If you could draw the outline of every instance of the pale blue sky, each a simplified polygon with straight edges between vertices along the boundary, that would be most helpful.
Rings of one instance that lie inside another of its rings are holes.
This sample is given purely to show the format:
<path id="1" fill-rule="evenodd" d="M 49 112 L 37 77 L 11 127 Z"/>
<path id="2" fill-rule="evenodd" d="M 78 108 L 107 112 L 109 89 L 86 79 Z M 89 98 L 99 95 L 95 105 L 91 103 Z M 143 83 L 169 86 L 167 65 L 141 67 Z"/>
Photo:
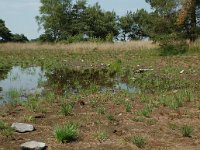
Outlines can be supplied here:
<path id="1" fill-rule="evenodd" d="M 36 38 L 40 35 L 42 31 L 38 32 L 38 26 L 35 20 L 35 16 L 40 14 L 39 13 L 40 0 L 0 0 L 0 18 L 4 20 L 6 22 L 6 26 L 14 33 L 24 34 L 30 39 Z M 148 4 L 145 3 L 145 0 L 88 0 L 88 4 L 92 5 L 97 2 L 101 5 L 104 10 L 114 10 L 117 14 L 118 15 L 123 15 L 128 11 L 135 11 L 138 9 L 144 8 L 149 10 L 150 9 L 148 5 Z"/>

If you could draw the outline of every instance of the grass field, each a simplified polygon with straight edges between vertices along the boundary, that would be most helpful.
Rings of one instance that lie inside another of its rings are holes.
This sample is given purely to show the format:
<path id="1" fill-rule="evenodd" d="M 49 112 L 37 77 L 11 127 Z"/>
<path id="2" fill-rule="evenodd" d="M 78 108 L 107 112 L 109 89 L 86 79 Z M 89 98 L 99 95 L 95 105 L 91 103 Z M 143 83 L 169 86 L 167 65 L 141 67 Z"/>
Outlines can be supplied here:
<path id="1" fill-rule="evenodd" d="M 159 46 L 148 42 L 130 42 L 126 43 L 81 43 L 65 45 L 63 44 L 39 44 L 35 43 L 19 44 L 12 43 L 0 44 L 0 80 L 5 79 L 10 69 L 14 66 L 28 67 L 33 66 L 40 66 L 45 70 L 48 81 L 43 84 L 45 89 L 41 97 L 36 94 L 29 96 L 26 102 L 15 101 L 1 106 L 0 117 L 0 148 L 5 149 L 19 149 L 19 145 L 25 142 L 29 139 L 34 140 L 39 140 L 46 143 L 49 149 L 148 149 L 178 149 L 182 150 L 195 149 L 200 149 L 200 126 L 199 122 L 200 114 L 200 46 L 199 42 L 190 45 L 190 49 L 184 54 L 165 56 L 161 56 Z M 29 133 L 21 134 L 13 132 L 9 127 L 14 122 L 21 122 L 30 123 L 35 126 L 36 131 Z M 114 89 L 110 88 L 117 83 L 121 84 L 125 84 L 138 89 L 131 92 L 126 89 Z M 106 86 L 109 90 L 101 89 Z"/>

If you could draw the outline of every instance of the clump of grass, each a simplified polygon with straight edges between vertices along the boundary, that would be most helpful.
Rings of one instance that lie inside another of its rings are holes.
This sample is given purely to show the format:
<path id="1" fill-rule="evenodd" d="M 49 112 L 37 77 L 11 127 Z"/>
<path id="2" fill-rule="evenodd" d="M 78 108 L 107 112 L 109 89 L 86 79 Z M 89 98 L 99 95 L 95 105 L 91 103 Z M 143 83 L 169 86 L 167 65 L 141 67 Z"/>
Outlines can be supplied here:
<path id="1" fill-rule="evenodd" d="M 25 115 L 23 119 L 24 119 L 25 122 L 29 122 L 34 123 L 36 122 L 36 118 L 31 115 Z"/>
<path id="2" fill-rule="evenodd" d="M 73 108 L 72 104 L 65 104 L 64 102 L 61 106 L 61 114 L 65 115 L 65 116 L 73 114 L 72 113 Z"/>
<path id="3" fill-rule="evenodd" d="M 44 112 L 45 110 L 41 107 L 42 101 L 39 100 L 37 96 L 33 96 L 29 97 L 27 101 L 23 103 L 24 106 L 28 108 L 32 111 L 37 112 Z"/>
<path id="4" fill-rule="evenodd" d="M 20 93 L 20 92 L 15 89 L 11 89 L 5 94 L 11 99 L 15 99 L 19 98 L 21 94 Z"/>
<path id="5" fill-rule="evenodd" d="M 53 104 L 55 100 L 56 97 L 54 93 L 53 92 L 49 92 L 46 96 L 47 100 L 50 104 Z"/>
<path id="6" fill-rule="evenodd" d="M 54 135 L 57 140 L 58 141 L 63 143 L 66 142 L 70 142 L 76 140 L 78 135 L 78 128 L 77 124 L 72 122 L 68 122 L 69 123 L 65 123 L 63 126 L 59 126 L 55 127 L 54 131 Z"/>
<path id="7" fill-rule="evenodd" d="M 185 94 L 186 100 L 187 102 L 191 102 L 193 95 L 192 97 L 192 92 L 187 90 L 185 90 Z"/>
<path id="8" fill-rule="evenodd" d="M 137 112 L 138 115 L 146 117 L 150 117 L 151 112 L 153 111 L 151 106 L 147 105 L 145 107 Z"/>
<path id="9" fill-rule="evenodd" d="M 125 105 L 126 112 L 131 112 L 132 111 L 132 107 L 131 103 L 127 102 L 125 102 L 124 107 Z"/>
<path id="10" fill-rule="evenodd" d="M 133 121 L 138 122 L 145 122 L 145 118 L 140 116 L 141 117 L 136 117 L 132 119 Z"/>
<path id="11" fill-rule="evenodd" d="M 14 128 L 13 130 L 10 126 L 9 128 L 6 123 L 1 120 L 0 121 L 0 134 L 4 136 L 8 136 L 6 137 L 11 136 L 12 136 L 14 132 Z"/>
<path id="12" fill-rule="evenodd" d="M 176 124 L 172 123 L 169 123 L 168 125 L 170 129 L 175 130 L 179 128 Z"/>
<path id="13" fill-rule="evenodd" d="M 1 119 L 0 122 L 0 130 L 6 129 L 6 126 L 5 121 L 4 123 Z"/>
<path id="14" fill-rule="evenodd" d="M 150 125 L 154 125 L 158 122 L 157 121 L 156 119 L 148 119 L 146 123 L 148 124 L 146 125 L 152 126 Z"/>
<path id="15" fill-rule="evenodd" d="M 183 125 L 181 128 L 181 132 L 184 137 L 191 137 L 191 136 L 193 132 L 193 127 L 189 125 Z"/>
<path id="16" fill-rule="evenodd" d="M 142 136 L 138 135 L 137 136 L 133 136 L 131 139 L 132 143 L 134 144 L 139 148 L 144 148 L 146 143 L 145 137 L 144 139 Z"/>
<path id="17" fill-rule="evenodd" d="M 97 131 L 96 132 L 94 135 L 95 138 L 100 141 L 104 141 L 108 139 L 108 135 L 105 131 L 99 130 Z"/>
<path id="18" fill-rule="evenodd" d="M 106 109 L 103 107 L 98 107 L 96 111 L 97 111 L 97 113 L 104 115 L 106 113 Z"/>
<path id="19" fill-rule="evenodd" d="M 90 106 L 93 108 L 97 107 L 97 100 L 91 100 L 90 102 Z"/>
<path id="20" fill-rule="evenodd" d="M 108 113 L 107 112 L 106 117 L 108 120 L 113 121 L 115 120 L 114 116 L 110 113 Z"/>

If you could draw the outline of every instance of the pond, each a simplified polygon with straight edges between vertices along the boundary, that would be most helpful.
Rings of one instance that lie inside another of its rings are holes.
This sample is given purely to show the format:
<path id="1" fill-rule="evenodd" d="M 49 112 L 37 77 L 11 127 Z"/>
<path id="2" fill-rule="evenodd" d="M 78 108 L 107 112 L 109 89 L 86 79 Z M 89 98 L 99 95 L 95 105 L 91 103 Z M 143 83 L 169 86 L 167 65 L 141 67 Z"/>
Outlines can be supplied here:
<path id="1" fill-rule="evenodd" d="M 67 68 L 63 68 L 50 70 L 45 70 L 40 67 L 36 67 L 22 68 L 19 66 L 15 66 L 7 70 L 0 70 L 0 104 L 2 104 L 13 100 L 14 99 L 22 100 L 26 100 L 29 95 L 36 93 L 42 95 L 42 91 L 46 89 L 42 86 L 44 82 L 47 87 L 52 87 L 53 91 L 59 94 L 64 94 L 71 93 L 75 94 L 83 90 L 90 89 L 91 91 L 94 89 L 99 92 L 112 92 L 114 93 L 121 90 L 124 90 L 131 93 L 135 93 L 139 91 L 136 87 L 130 85 L 128 81 L 116 74 L 118 73 L 105 69 L 96 69 L 75 70 Z"/>

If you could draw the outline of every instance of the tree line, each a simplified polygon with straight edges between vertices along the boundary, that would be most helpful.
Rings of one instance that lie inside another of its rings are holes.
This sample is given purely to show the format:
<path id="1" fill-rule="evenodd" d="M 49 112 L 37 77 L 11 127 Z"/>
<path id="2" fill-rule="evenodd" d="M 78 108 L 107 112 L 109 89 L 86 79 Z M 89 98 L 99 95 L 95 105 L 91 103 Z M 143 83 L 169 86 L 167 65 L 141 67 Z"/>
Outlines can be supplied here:
<path id="1" fill-rule="evenodd" d="M 44 33 L 36 40 L 46 42 L 57 42 L 61 41 L 72 42 L 76 42 L 90 40 L 113 41 L 113 39 L 125 41 L 128 40 L 140 40 L 146 38 L 148 38 L 156 42 L 163 44 L 176 42 L 176 44 L 188 40 L 192 42 L 197 39 L 200 30 L 199 26 L 200 16 L 200 0 L 145 0 L 151 7 L 151 11 L 149 12 L 144 9 L 137 10 L 136 12 L 129 11 L 123 16 L 117 16 L 114 11 L 104 11 L 99 4 L 89 5 L 87 4 L 87 0 L 78 0 L 75 2 L 71 0 L 40 0 L 41 4 L 39 11 L 40 11 L 40 15 L 35 17 L 40 28 L 44 29 Z M 0 39 L 11 41 L 10 31 L 4 27 L 5 25 L 2 19 L 0 22 Z M 2 28 L 4 28 L 2 33 Z"/>

